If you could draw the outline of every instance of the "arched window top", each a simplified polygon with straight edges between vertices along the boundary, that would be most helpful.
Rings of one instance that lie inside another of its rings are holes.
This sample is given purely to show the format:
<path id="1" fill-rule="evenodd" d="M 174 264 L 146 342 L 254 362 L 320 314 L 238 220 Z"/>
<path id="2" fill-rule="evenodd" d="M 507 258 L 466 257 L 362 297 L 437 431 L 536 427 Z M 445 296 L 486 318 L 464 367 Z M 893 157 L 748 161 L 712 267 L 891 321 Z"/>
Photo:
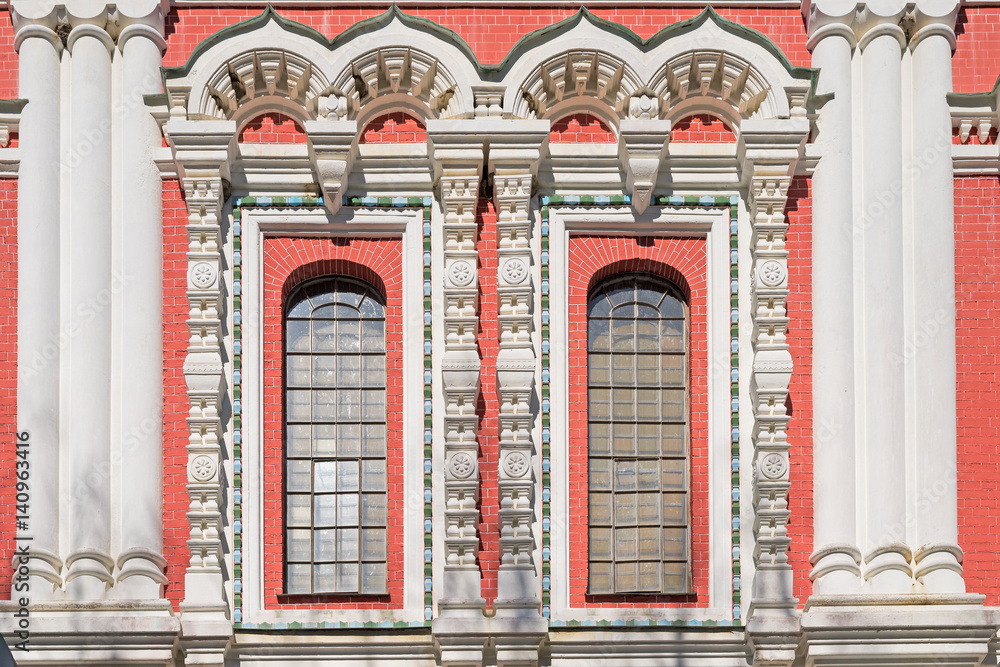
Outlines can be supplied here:
<path id="1" fill-rule="evenodd" d="M 380 293 L 372 286 L 360 280 L 346 277 L 327 277 L 310 281 L 296 287 L 288 297 L 285 316 L 289 319 L 385 319 L 385 302 Z"/>
<path id="2" fill-rule="evenodd" d="M 607 278 L 591 290 L 588 306 L 588 318 L 598 318 L 623 317 L 661 319 L 682 319 L 685 315 L 685 304 L 678 289 L 667 280 L 650 274 L 628 274 Z"/>

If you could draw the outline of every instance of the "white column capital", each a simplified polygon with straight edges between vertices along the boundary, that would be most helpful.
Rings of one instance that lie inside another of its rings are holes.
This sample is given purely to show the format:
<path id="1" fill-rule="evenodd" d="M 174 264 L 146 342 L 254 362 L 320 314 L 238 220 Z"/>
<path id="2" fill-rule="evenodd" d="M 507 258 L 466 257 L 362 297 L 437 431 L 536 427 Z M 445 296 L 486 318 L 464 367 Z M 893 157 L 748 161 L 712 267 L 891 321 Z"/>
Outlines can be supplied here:
<path id="1" fill-rule="evenodd" d="M 904 27 L 913 17 L 907 13 L 907 6 L 903 0 L 884 0 L 880 2 L 871 2 L 864 5 L 859 12 L 854 26 L 859 48 L 863 51 L 876 39 L 883 36 L 893 37 L 899 44 L 901 52 L 905 49 L 908 41 L 908 34 Z"/>
<path id="2" fill-rule="evenodd" d="M 809 36 L 807 47 L 811 52 L 818 42 L 827 37 L 835 35 L 841 36 L 849 42 L 853 48 L 857 43 L 854 27 L 857 16 L 858 3 L 848 0 L 804 0 L 801 10 L 806 23 Z"/>
<path id="3" fill-rule="evenodd" d="M 944 37 L 950 45 L 953 52 L 956 47 L 956 40 L 955 27 L 958 13 L 961 7 L 961 0 L 932 0 L 925 2 L 918 2 L 912 13 L 914 22 L 910 36 L 909 49 L 914 50 L 925 38 L 935 35 Z"/>
<path id="4" fill-rule="evenodd" d="M 325 120 L 321 121 L 306 121 L 305 128 L 308 139 L 309 156 L 317 175 L 323 194 L 326 208 L 332 213 L 336 213 L 341 204 L 357 148 L 358 124 L 353 120 Z"/>
<path id="5" fill-rule="evenodd" d="M 115 47 L 115 43 L 112 37 L 105 29 L 89 23 L 83 23 L 72 28 L 69 33 L 66 39 L 66 47 L 68 51 L 72 52 L 75 44 L 82 38 L 87 37 L 92 37 L 97 39 L 105 45 L 109 52 L 113 51 Z"/>

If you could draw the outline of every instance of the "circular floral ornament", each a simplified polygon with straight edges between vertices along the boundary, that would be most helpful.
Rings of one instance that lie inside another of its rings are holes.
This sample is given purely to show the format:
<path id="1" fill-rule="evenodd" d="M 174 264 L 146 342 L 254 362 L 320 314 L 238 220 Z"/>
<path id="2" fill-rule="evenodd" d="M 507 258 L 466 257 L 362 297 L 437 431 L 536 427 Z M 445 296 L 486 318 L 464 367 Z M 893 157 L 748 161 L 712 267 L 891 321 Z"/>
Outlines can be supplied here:
<path id="1" fill-rule="evenodd" d="M 772 480 L 781 478 L 787 472 L 787 463 L 782 455 L 773 452 L 766 455 L 760 462 L 760 469 L 765 477 Z"/>
<path id="2" fill-rule="evenodd" d="M 761 280 L 766 286 L 774 287 L 782 283 L 785 278 L 786 273 L 783 265 L 779 262 L 775 260 L 768 260 L 762 264 L 759 270 L 760 274 Z"/>
<path id="3" fill-rule="evenodd" d="M 208 482 L 215 476 L 216 470 L 216 465 L 213 459 L 206 455 L 199 455 L 191 462 L 191 473 L 193 478 L 199 482 Z"/>
<path id="4" fill-rule="evenodd" d="M 529 465 L 526 455 L 518 450 L 507 454 L 503 463 L 504 470 L 510 477 L 517 478 L 524 476 L 528 470 Z"/>
<path id="5" fill-rule="evenodd" d="M 502 275 L 505 281 L 509 284 L 519 284 L 523 282 L 527 276 L 527 268 L 523 260 L 517 258 L 513 258 L 505 262 L 502 268 Z"/>
<path id="6" fill-rule="evenodd" d="M 453 284 L 459 287 L 464 287 L 472 283 L 475 276 L 474 270 L 468 261 L 458 260 L 451 264 L 450 271 L 450 279 Z"/>
<path id="7" fill-rule="evenodd" d="M 475 470 L 475 461 L 469 453 L 465 452 L 457 452 L 451 458 L 449 464 L 450 471 L 455 478 L 461 479 L 465 479 L 471 476 Z"/>
<path id="8" fill-rule="evenodd" d="M 205 289 L 213 285 L 216 279 L 216 271 L 214 266 L 206 262 L 198 262 L 190 269 L 190 279 L 192 284 L 199 289 Z"/>

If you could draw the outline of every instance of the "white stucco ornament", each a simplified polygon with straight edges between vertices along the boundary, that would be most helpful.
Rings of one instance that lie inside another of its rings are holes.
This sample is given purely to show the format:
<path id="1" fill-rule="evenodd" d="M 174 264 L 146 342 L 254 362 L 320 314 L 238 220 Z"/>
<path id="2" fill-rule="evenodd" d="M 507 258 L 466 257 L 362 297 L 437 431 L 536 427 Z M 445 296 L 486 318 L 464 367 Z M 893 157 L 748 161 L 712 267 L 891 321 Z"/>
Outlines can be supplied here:
<path id="1" fill-rule="evenodd" d="M 785 267 L 779 262 L 774 260 L 770 260 L 763 263 L 759 270 L 760 278 L 763 284 L 769 287 L 774 287 L 779 285 L 784 281 L 786 274 Z"/>
<path id="2" fill-rule="evenodd" d="M 455 478 L 464 479 L 469 478 L 475 470 L 475 462 L 472 456 L 466 452 L 457 452 L 451 458 L 449 464 L 449 470 Z"/>
<path id="3" fill-rule="evenodd" d="M 787 463 L 784 457 L 777 453 L 772 452 L 763 457 L 760 463 L 760 469 L 765 477 L 769 479 L 779 479 L 787 472 Z"/>
<path id="4" fill-rule="evenodd" d="M 508 284 L 519 284 L 523 282 L 527 276 L 528 271 L 524 261 L 518 258 L 513 258 L 506 261 L 503 265 L 501 272 L 504 279 Z"/>
<path id="5" fill-rule="evenodd" d="M 216 465 L 214 460 L 210 457 L 206 455 L 199 455 L 192 460 L 190 468 L 192 478 L 199 482 L 207 482 L 214 478 L 216 471 Z"/>
<path id="6" fill-rule="evenodd" d="M 457 260 L 451 264 L 449 271 L 449 278 L 454 285 L 460 287 L 465 287 L 472 283 L 475 276 L 475 272 L 471 264 L 464 260 Z"/>
<path id="7" fill-rule="evenodd" d="M 215 267 L 211 264 L 207 262 L 200 262 L 193 265 L 190 270 L 190 278 L 191 284 L 200 289 L 206 289 L 210 287 L 215 283 L 217 274 Z"/>
<path id="8" fill-rule="evenodd" d="M 511 451 L 505 458 L 503 464 L 504 471 L 511 477 L 518 478 L 525 475 L 529 468 L 527 457 L 521 451 Z"/>

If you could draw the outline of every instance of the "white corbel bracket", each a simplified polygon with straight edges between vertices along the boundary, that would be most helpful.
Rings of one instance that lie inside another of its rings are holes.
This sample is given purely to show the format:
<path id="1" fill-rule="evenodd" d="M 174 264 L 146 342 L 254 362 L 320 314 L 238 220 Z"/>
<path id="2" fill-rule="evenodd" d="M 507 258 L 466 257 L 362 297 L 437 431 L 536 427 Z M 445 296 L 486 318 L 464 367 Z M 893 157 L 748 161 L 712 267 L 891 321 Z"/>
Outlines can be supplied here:
<path id="1" fill-rule="evenodd" d="M 622 119 L 619 128 L 619 155 L 626 171 L 626 186 L 632 195 L 632 206 L 640 214 L 644 212 L 650 203 L 670 135 L 670 120 L 661 120 Z"/>
<path id="2" fill-rule="evenodd" d="M 331 214 L 336 213 L 341 205 L 354 159 L 357 153 L 357 139 L 358 129 L 356 120 L 324 120 L 322 121 L 306 121 L 305 128 L 308 138 L 309 156 L 316 173 L 319 185 L 322 191 L 326 207 Z"/>

